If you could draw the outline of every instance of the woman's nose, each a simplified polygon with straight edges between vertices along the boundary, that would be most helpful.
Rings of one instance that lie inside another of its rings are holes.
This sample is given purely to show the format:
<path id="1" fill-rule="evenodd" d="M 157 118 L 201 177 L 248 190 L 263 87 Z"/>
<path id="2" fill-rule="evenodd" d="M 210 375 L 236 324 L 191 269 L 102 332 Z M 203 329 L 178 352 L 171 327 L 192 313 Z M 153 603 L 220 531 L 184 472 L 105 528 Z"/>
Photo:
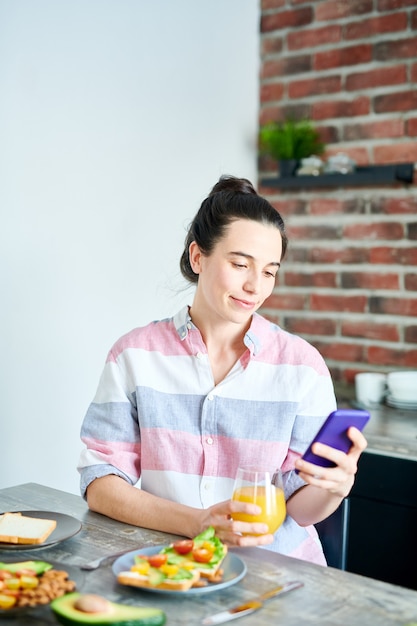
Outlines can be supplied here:
<path id="1" fill-rule="evenodd" d="M 255 272 L 251 272 L 247 277 L 247 278 L 244 285 L 244 289 L 252 293 L 257 293 L 259 292 L 260 280 L 260 276 L 259 274 Z"/>

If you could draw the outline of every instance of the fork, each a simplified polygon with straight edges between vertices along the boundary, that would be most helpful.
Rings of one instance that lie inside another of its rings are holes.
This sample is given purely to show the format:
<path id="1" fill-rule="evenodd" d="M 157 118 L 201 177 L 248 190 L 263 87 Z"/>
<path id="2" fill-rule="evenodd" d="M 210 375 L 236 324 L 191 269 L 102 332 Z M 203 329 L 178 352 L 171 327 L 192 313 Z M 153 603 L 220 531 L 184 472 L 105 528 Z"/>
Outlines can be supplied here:
<path id="1" fill-rule="evenodd" d="M 85 570 L 91 571 L 97 569 L 100 565 L 106 561 L 117 557 L 127 553 L 132 549 L 125 549 L 119 552 L 105 555 L 97 558 L 91 561 L 84 563 L 80 565 L 80 569 Z"/>

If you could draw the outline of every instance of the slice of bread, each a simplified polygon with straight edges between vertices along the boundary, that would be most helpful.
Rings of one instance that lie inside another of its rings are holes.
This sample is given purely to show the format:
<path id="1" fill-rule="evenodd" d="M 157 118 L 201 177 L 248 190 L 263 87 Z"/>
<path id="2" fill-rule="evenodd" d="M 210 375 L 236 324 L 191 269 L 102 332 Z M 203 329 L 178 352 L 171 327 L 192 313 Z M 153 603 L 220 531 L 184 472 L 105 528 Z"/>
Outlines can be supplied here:
<path id="1" fill-rule="evenodd" d="M 192 578 L 178 580 L 172 579 L 165 579 L 157 584 L 152 584 L 147 576 L 139 574 L 138 572 L 126 571 L 121 572 L 117 575 L 117 579 L 120 584 L 146 588 L 154 588 L 175 591 L 186 591 L 197 584 L 200 578 L 200 571 L 194 570 Z"/>
<path id="2" fill-rule="evenodd" d="M 56 527 L 57 523 L 55 520 L 31 517 L 23 515 L 19 513 L 11 513 L 7 512 L 0 516 L 0 542 L 15 544 L 25 544 L 30 545 L 43 543 L 50 535 Z"/>

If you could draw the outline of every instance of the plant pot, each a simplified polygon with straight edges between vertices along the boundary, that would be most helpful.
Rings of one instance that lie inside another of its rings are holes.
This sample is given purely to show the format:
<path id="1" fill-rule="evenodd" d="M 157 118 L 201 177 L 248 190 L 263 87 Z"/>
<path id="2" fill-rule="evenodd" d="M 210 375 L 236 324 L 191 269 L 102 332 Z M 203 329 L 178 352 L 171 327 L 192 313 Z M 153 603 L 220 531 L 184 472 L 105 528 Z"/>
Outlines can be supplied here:
<path id="1" fill-rule="evenodd" d="M 294 176 L 299 165 L 299 161 L 296 159 L 285 159 L 279 161 L 279 170 L 281 178 L 285 178 Z"/>

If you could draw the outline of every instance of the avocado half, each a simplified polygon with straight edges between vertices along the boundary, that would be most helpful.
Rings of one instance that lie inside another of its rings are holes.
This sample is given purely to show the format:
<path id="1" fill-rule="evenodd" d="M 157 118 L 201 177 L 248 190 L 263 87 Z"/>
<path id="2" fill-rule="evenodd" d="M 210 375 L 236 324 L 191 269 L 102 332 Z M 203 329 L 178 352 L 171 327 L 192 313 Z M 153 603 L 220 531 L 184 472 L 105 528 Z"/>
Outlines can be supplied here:
<path id="1" fill-rule="evenodd" d="M 84 624 L 92 624 L 96 626 L 104 625 L 123 626 L 163 626 L 166 621 L 166 615 L 162 610 L 154 608 L 138 607 L 115 603 L 110 601 L 105 601 L 107 606 L 105 611 L 93 612 L 87 612 L 77 609 L 75 605 L 77 600 L 83 595 L 77 592 L 67 594 L 52 601 L 50 606 L 59 622 L 65 625 Z"/>

